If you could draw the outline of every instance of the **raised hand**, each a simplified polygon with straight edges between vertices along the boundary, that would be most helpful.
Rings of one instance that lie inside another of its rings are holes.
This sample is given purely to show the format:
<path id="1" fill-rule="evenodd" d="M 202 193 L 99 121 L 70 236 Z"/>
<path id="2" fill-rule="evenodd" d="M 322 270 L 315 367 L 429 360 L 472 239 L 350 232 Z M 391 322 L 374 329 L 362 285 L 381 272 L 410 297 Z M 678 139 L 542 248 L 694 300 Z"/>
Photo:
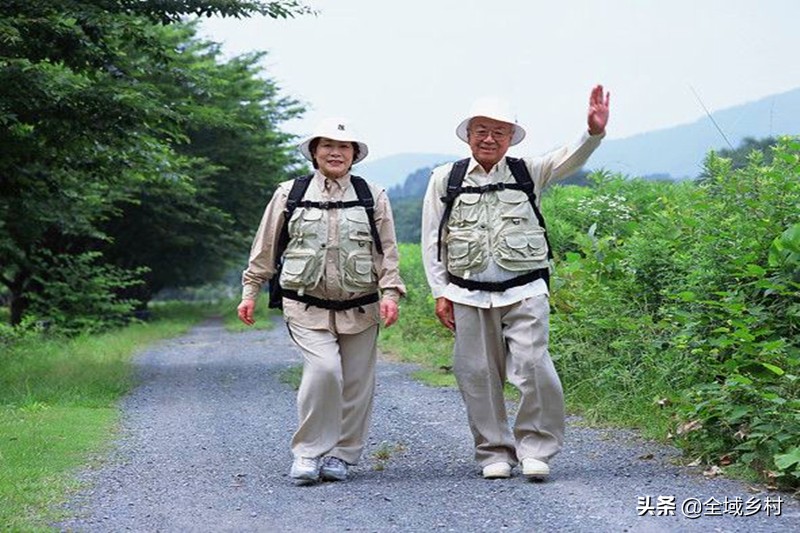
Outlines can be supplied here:
<path id="1" fill-rule="evenodd" d="M 604 93 L 602 85 L 598 85 L 592 89 L 590 97 L 588 116 L 588 121 L 589 133 L 593 135 L 598 135 L 604 133 L 609 117 L 609 112 L 610 92 Z"/>

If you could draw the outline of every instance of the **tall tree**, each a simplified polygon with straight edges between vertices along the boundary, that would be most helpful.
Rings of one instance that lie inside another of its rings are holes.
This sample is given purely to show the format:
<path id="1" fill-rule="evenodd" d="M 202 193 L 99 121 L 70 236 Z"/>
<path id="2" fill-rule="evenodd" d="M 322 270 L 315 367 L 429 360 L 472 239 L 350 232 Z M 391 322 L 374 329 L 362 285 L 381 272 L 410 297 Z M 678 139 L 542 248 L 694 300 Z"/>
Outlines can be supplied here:
<path id="1" fill-rule="evenodd" d="M 63 268 L 63 264 L 82 265 L 81 275 L 93 275 L 86 268 L 99 258 L 94 252 L 109 238 L 106 225 L 131 202 L 142 201 L 138 193 L 147 185 L 179 184 L 187 192 L 204 189 L 201 178 L 209 173 L 209 166 L 199 170 L 196 158 L 180 153 L 175 147 L 187 139 L 185 110 L 168 101 L 156 82 L 158 73 L 168 70 L 174 58 L 174 41 L 164 38 L 162 24 L 175 22 L 187 15 L 245 16 L 261 13 L 276 17 L 292 16 L 309 11 L 295 1 L 269 2 L 222 0 L 101 0 L 89 1 L 71 0 L 4 0 L 0 22 L 0 224 L 0 282 L 7 288 L 12 323 L 18 323 L 34 294 L 43 294 L 43 286 L 62 282 L 66 291 L 75 289 L 69 283 L 77 274 Z M 108 269 L 97 266 L 96 274 L 107 280 Z M 97 283 L 113 296 L 113 284 Z M 210 213 L 220 221 L 224 215 Z"/>
<path id="2" fill-rule="evenodd" d="M 186 139 L 174 148 L 192 164 L 191 181 L 164 179 L 141 186 L 133 202 L 124 206 L 120 216 L 111 220 L 106 228 L 114 239 L 107 252 L 114 262 L 127 268 L 145 266 L 150 269 L 143 297 L 166 287 L 191 285 L 219 277 L 232 260 L 240 262 L 245 243 L 257 224 L 266 202 L 277 183 L 290 178 L 299 161 L 287 144 L 292 138 L 276 128 L 280 123 L 299 114 L 303 110 L 294 100 L 280 96 L 273 81 L 265 77 L 259 65 L 265 53 L 252 53 L 223 62 L 219 45 L 197 39 L 193 24 L 165 30 L 165 38 L 173 41 L 170 69 L 161 70 L 150 80 L 183 118 L 181 125 Z"/>

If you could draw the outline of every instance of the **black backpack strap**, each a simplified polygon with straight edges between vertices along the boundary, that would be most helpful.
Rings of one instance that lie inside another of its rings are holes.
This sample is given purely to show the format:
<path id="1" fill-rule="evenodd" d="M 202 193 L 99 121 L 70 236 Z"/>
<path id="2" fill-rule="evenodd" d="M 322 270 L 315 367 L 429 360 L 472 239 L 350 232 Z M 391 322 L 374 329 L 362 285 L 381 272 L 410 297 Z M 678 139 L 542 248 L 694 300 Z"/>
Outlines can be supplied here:
<path id="1" fill-rule="evenodd" d="M 282 226 L 279 235 L 277 247 L 275 254 L 275 273 L 270 279 L 268 284 L 269 290 L 269 300 L 268 307 L 278 309 L 282 308 L 282 290 L 280 286 L 279 280 L 282 268 L 282 256 L 288 245 L 289 241 L 289 232 L 288 228 L 289 222 L 294 211 L 300 203 L 314 175 L 308 175 L 294 180 L 288 196 L 286 206 L 283 214 L 284 218 Z"/>
<path id="2" fill-rule="evenodd" d="M 360 308 L 369 304 L 378 302 L 380 299 L 378 292 L 368 294 L 363 296 L 347 300 L 338 301 L 319 298 L 305 294 L 301 295 L 296 291 L 290 290 L 283 290 L 283 296 L 289 299 L 301 302 L 306 304 L 306 310 L 310 305 L 324 309 L 338 311 L 342 311 L 354 308 Z M 361 312 L 364 312 L 362 308 Z"/>
<path id="3" fill-rule="evenodd" d="M 336 209 L 343 209 L 352 207 L 363 206 L 360 200 L 347 201 L 324 201 L 320 202 L 305 200 L 298 202 L 297 207 L 314 208 L 325 210 Z"/>
<path id="4" fill-rule="evenodd" d="M 549 268 L 542 268 L 502 282 L 483 282 L 465 279 L 454 275 L 448 272 L 448 276 L 449 282 L 472 291 L 477 290 L 493 292 L 503 292 L 511 288 L 525 285 L 539 279 L 544 279 L 549 288 Z"/>
<path id="5" fill-rule="evenodd" d="M 367 212 L 368 219 L 373 240 L 378 254 L 383 255 L 383 250 L 380 237 L 375 220 L 374 209 L 375 203 L 371 192 L 369 186 L 365 180 L 359 176 L 351 175 L 351 182 L 355 189 L 359 202 Z"/>
<path id="6" fill-rule="evenodd" d="M 544 218 L 537 206 L 536 196 L 532 179 L 526 165 L 521 158 L 506 157 L 507 165 L 513 176 L 523 192 L 527 195 L 532 206 L 536 217 L 541 228 L 546 231 L 544 233 L 546 243 L 548 248 L 548 259 L 553 259 L 552 249 L 548 237 Z"/>
<path id="7" fill-rule="evenodd" d="M 438 230 L 437 249 L 437 260 L 441 262 L 442 235 L 452 210 L 453 203 L 462 190 L 461 185 L 465 177 L 470 158 L 466 158 L 458 161 L 453 164 L 448 178 L 447 187 L 445 196 L 441 196 L 441 201 L 445 203 L 445 209 L 442 216 Z"/>

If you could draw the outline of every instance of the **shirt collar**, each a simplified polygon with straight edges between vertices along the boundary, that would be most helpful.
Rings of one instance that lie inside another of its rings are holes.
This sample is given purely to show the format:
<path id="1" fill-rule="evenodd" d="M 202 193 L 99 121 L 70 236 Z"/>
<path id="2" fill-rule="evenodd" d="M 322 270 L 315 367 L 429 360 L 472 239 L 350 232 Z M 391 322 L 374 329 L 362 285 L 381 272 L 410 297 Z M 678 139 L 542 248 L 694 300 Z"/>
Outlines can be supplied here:
<path id="1" fill-rule="evenodd" d="M 487 174 L 483 168 L 477 160 L 472 156 L 470 156 L 470 160 L 467 169 L 467 174 Z M 505 155 L 495 166 L 490 169 L 490 174 L 492 170 L 493 171 L 501 173 L 501 174 L 505 172 L 507 166 L 506 159 Z"/>
<path id="2" fill-rule="evenodd" d="M 337 179 L 330 179 L 321 174 L 317 169 L 314 176 L 314 180 L 317 184 L 320 190 L 325 190 L 326 180 L 329 184 L 329 187 L 334 190 L 337 187 L 342 190 L 346 190 L 350 183 L 351 174 L 349 173 Z"/>

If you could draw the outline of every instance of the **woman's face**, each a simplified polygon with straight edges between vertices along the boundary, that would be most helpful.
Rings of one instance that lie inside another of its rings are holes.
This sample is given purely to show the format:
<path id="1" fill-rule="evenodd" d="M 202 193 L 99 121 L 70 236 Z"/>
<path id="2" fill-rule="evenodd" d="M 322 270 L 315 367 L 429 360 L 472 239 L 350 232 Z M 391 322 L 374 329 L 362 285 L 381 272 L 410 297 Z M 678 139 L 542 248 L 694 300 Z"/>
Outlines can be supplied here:
<path id="1" fill-rule="evenodd" d="M 337 179 L 347 174 L 352 165 L 354 154 L 354 148 L 352 143 L 348 141 L 339 141 L 323 137 L 320 138 L 314 151 L 313 156 L 317 164 L 319 171 L 325 176 L 332 179 Z"/>

